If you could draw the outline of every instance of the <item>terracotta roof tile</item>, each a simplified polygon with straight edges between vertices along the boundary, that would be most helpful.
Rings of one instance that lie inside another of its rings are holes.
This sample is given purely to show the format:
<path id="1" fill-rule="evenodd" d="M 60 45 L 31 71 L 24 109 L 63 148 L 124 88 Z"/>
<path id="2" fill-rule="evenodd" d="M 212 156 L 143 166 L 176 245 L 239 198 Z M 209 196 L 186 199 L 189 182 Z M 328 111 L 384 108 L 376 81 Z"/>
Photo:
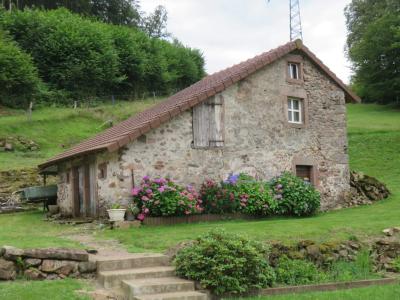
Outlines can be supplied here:
<path id="1" fill-rule="evenodd" d="M 286 44 L 282 46 L 259 55 L 253 58 L 206 77 L 172 96 L 163 102 L 124 121 L 90 139 L 86 140 L 72 148 L 56 156 L 39 166 L 41 168 L 45 168 L 65 160 L 95 152 L 107 150 L 114 151 L 134 140 L 143 134 L 176 116 L 186 110 L 214 95 L 226 89 L 235 83 L 293 51 L 297 49 L 301 51 L 305 54 L 324 72 L 345 91 L 346 99 L 350 101 L 356 102 L 360 101 L 359 97 L 349 90 L 347 86 L 306 47 L 302 43 L 300 39 Z"/>

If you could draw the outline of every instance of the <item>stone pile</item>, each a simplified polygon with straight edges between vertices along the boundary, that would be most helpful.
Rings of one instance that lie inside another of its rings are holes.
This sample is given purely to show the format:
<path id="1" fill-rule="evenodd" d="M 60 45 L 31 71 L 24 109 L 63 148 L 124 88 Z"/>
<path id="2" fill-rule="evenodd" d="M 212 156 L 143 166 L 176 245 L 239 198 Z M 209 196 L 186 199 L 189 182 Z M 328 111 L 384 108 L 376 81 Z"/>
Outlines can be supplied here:
<path id="1" fill-rule="evenodd" d="M 0 250 L 0 280 L 15 280 L 19 274 L 29 280 L 46 280 L 63 279 L 67 277 L 80 278 L 92 278 L 96 270 L 96 263 L 89 260 L 89 256 L 87 252 L 83 250 L 63 249 L 58 248 L 38 249 L 20 249 L 9 246 L 3 246 Z"/>
<path id="2" fill-rule="evenodd" d="M 24 152 L 31 152 L 36 151 L 40 149 L 39 145 L 34 141 L 20 136 L 15 137 L 13 136 L 9 136 L 11 137 L 1 138 L 0 136 L 0 152 L 5 152 L 17 150 Z"/>
<path id="3" fill-rule="evenodd" d="M 362 245 L 358 242 L 352 241 L 346 241 L 338 243 L 331 242 L 319 243 L 309 240 L 304 240 L 289 246 L 279 242 L 275 242 L 271 244 L 270 263 L 272 266 L 276 266 L 280 257 L 284 255 L 291 259 L 309 260 L 321 267 L 327 266 L 333 262 L 340 260 L 351 261 L 355 259 L 358 252 L 362 249 Z"/>
<path id="4" fill-rule="evenodd" d="M 372 253 L 375 262 L 375 266 L 377 270 L 385 270 L 389 272 L 397 272 L 399 271 L 395 265 L 395 260 L 400 258 L 400 242 L 396 240 L 382 239 L 377 241 L 373 246 Z"/>
<path id="5" fill-rule="evenodd" d="M 388 189 L 385 184 L 379 181 L 375 178 L 364 174 L 360 172 L 351 171 L 350 176 L 350 184 L 351 188 L 345 200 L 344 207 L 349 207 L 362 205 L 371 204 L 376 201 L 379 201 L 385 199 L 390 195 L 390 191 Z"/>

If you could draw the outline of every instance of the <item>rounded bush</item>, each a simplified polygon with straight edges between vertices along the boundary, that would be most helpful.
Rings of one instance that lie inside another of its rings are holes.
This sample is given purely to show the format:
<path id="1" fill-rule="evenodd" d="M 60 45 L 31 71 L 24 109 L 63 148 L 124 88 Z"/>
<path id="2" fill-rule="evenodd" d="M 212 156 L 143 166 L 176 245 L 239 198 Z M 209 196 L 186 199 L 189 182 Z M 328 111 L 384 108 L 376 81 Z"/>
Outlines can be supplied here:
<path id="1" fill-rule="evenodd" d="M 273 179 L 270 183 L 275 195 L 276 203 L 275 214 L 288 215 L 305 216 L 314 214 L 320 209 L 320 193 L 308 182 L 303 181 L 302 179 L 288 172 L 285 172 L 280 176 Z"/>
<path id="2" fill-rule="evenodd" d="M 234 294 L 247 292 L 254 289 L 264 288 L 273 284 L 275 280 L 275 274 L 268 261 L 268 249 L 258 242 L 252 241 L 240 236 L 228 233 L 222 230 L 214 230 L 200 237 L 191 245 L 179 251 L 175 259 L 176 271 L 179 276 L 200 282 L 203 287 L 210 290 L 215 294 L 220 295 L 230 293 Z"/>

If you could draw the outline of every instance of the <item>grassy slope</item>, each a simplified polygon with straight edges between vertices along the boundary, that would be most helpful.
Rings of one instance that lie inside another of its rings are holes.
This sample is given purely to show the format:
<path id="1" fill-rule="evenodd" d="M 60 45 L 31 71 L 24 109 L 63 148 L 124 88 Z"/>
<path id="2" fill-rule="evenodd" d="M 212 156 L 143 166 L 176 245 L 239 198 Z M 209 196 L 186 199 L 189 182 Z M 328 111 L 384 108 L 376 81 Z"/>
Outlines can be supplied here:
<path id="1" fill-rule="evenodd" d="M 116 238 L 128 246 L 131 251 L 161 251 L 181 241 L 190 239 L 215 227 L 222 227 L 229 231 L 245 234 L 259 240 L 271 240 L 275 239 L 286 240 L 301 239 L 308 238 L 318 240 L 332 240 L 345 238 L 355 234 L 361 236 L 373 234 L 377 234 L 386 227 L 400 225 L 399 213 L 400 207 L 400 111 L 392 108 L 374 105 L 350 105 L 348 114 L 349 122 L 349 138 L 351 167 L 377 177 L 388 185 L 393 194 L 389 199 L 373 205 L 324 213 L 312 218 L 278 218 L 259 221 L 236 221 L 157 227 L 144 227 L 137 229 L 104 232 L 99 236 Z"/>
<path id="2" fill-rule="evenodd" d="M 70 146 L 103 130 L 101 126 L 106 121 L 111 119 L 115 122 L 125 119 L 134 114 L 154 105 L 155 100 L 144 100 L 146 101 L 125 102 L 114 105 L 104 105 L 94 108 L 82 108 L 75 110 L 68 108 L 43 108 L 33 112 L 31 121 L 28 121 L 26 114 L 22 111 L 11 111 L 0 108 L 0 138 L 4 138 L 12 136 L 21 136 L 27 139 L 32 140 L 39 144 L 41 150 L 33 152 L 0 152 L 0 170 L 14 169 L 28 167 L 34 167 L 52 156 L 61 152 Z"/>

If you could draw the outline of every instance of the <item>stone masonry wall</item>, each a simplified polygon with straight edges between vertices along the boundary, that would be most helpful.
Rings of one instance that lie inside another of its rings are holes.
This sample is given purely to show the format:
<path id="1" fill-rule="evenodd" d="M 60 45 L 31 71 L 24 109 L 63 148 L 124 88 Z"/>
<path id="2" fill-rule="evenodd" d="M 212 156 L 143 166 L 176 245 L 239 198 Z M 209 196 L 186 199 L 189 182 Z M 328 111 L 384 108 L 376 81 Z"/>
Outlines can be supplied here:
<path id="1" fill-rule="evenodd" d="M 225 139 L 224 147 L 219 149 L 192 149 L 192 110 L 187 111 L 148 133 L 117 152 L 98 155 L 96 159 L 97 164 L 108 162 L 107 179 L 98 180 L 98 199 L 100 208 L 116 201 L 126 203 L 130 198 L 130 191 L 132 187 L 132 171 L 137 185 L 144 175 L 157 176 L 169 176 L 180 183 L 199 185 L 205 178 L 224 179 L 231 173 L 245 172 L 262 179 L 269 179 L 280 174 L 284 171 L 292 171 L 295 164 L 312 164 L 316 170 L 318 188 L 322 195 L 322 209 L 326 210 L 338 206 L 344 195 L 349 189 L 349 176 L 347 146 L 345 96 L 343 91 L 329 79 L 307 59 L 303 60 L 304 83 L 291 83 L 286 80 L 287 60 L 283 58 L 234 85 L 216 96 L 224 98 L 225 122 Z M 304 98 L 307 109 L 305 127 L 295 128 L 287 122 L 287 96 Z"/>

